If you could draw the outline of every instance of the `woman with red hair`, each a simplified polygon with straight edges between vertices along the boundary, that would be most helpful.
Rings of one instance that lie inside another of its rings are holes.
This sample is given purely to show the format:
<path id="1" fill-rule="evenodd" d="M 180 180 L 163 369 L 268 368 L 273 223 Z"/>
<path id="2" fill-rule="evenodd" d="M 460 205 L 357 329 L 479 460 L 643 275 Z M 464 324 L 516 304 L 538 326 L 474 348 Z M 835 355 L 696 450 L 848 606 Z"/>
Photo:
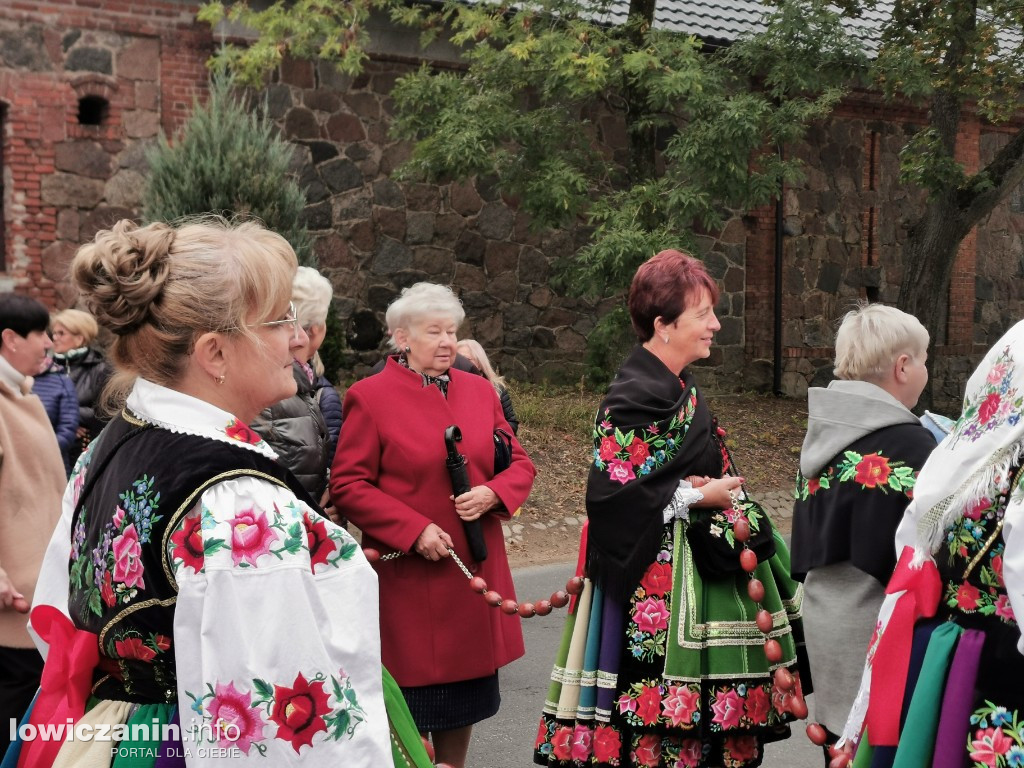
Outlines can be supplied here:
<path id="1" fill-rule="evenodd" d="M 584 588 L 568 619 L 535 744 L 535 763 L 552 766 L 759 766 L 764 743 L 788 737 L 790 720 L 805 714 L 797 666 L 801 589 L 789 579 L 786 547 L 765 516 L 747 505 L 718 426 L 699 391 L 691 365 L 709 356 L 714 335 L 721 327 L 714 312 L 719 289 L 698 260 L 669 249 L 646 261 L 636 272 L 629 294 L 629 313 L 639 342 L 620 367 L 595 418 L 593 462 L 587 479 Z M 739 567 L 740 553 L 725 558 L 726 573 L 710 567 L 708 535 L 730 542 L 744 540 L 739 517 L 768 545 L 744 552 L 751 574 Z"/>

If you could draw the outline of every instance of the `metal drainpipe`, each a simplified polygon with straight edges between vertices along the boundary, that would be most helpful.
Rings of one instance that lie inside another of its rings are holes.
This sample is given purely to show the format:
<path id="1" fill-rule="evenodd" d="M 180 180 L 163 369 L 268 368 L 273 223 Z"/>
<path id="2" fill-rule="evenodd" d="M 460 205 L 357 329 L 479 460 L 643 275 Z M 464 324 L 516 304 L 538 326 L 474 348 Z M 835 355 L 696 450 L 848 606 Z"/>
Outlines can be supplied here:
<path id="1" fill-rule="evenodd" d="M 782 282 L 783 238 L 784 234 L 783 221 L 783 203 L 784 183 L 780 179 L 779 194 L 776 206 L 774 245 L 774 307 L 773 330 L 773 391 L 776 396 L 783 395 L 782 386 Z M 780 160 L 784 160 L 784 148 L 780 145 L 778 149 Z"/>

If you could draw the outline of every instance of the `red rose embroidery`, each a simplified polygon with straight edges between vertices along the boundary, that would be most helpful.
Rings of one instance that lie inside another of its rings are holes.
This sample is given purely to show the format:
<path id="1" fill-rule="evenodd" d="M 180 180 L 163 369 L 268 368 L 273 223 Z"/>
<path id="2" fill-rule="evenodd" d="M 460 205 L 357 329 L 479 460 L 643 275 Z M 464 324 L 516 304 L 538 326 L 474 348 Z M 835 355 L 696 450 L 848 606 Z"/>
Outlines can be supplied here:
<path id="1" fill-rule="evenodd" d="M 173 533 L 170 538 L 175 547 L 172 551 L 172 559 L 180 559 L 184 566 L 192 568 L 197 573 L 203 569 L 204 563 L 204 549 L 202 537 L 201 520 L 199 514 L 186 516 L 182 527 Z"/>
<path id="2" fill-rule="evenodd" d="M 652 768 L 659 765 L 661 756 L 661 739 L 659 735 L 655 734 L 645 734 L 639 740 L 636 748 L 633 753 L 633 758 L 636 764 L 645 767 Z"/>
<path id="3" fill-rule="evenodd" d="M 547 724 L 543 717 L 541 717 L 535 741 L 534 748 L 535 752 L 543 744 L 546 739 L 547 733 Z"/>
<path id="4" fill-rule="evenodd" d="M 957 591 L 956 596 L 957 607 L 966 610 L 973 610 L 977 608 L 980 594 L 978 589 L 972 585 L 968 584 L 962 584 Z"/>
<path id="5" fill-rule="evenodd" d="M 276 535 L 270 527 L 264 512 L 257 512 L 255 508 L 248 508 L 240 511 L 229 521 L 232 533 L 231 542 L 233 564 L 237 566 L 241 562 L 246 562 L 251 565 L 255 566 L 258 557 L 269 553 L 271 544 L 276 541 Z"/>
<path id="6" fill-rule="evenodd" d="M 629 455 L 631 463 L 636 466 L 640 466 L 644 464 L 650 454 L 647 444 L 641 440 L 635 440 L 625 449 Z"/>
<path id="7" fill-rule="evenodd" d="M 327 532 L 326 521 L 321 518 L 315 522 L 311 522 L 309 517 L 304 515 L 302 519 L 307 535 L 307 543 L 310 554 L 311 567 L 315 567 L 319 563 L 327 564 L 329 555 L 334 551 L 333 543 Z"/>
<path id="8" fill-rule="evenodd" d="M 111 574 L 108 570 L 104 575 L 104 576 L 101 588 L 101 597 L 104 603 L 109 607 L 113 607 L 116 601 L 116 598 L 112 588 L 112 578 Z"/>
<path id="9" fill-rule="evenodd" d="M 996 577 L 998 586 L 1004 586 L 1003 569 L 1003 559 L 1001 555 L 996 555 L 992 557 L 991 564 L 992 569 Z"/>
<path id="10" fill-rule="evenodd" d="M 168 637 L 158 634 L 153 638 L 153 642 L 160 651 L 167 651 L 171 646 L 171 641 Z"/>
<path id="11" fill-rule="evenodd" d="M 755 759 L 758 755 L 758 745 L 756 737 L 748 734 L 731 736 L 726 739 L 724 745 L 724 751 L 731 755 L 732 759 L 736 761 L 736 764 L 741 764 Z"/>
<path id="12" fill-rule="evenodd" d="M 745 702 L 745 711 L 747 718 L 756 725 L 761 725 L 767 722 L 767 717 L 770 706 L 769 698 L 763 688 L 753 688 L 748 690 Z"/>
<path id="13" fill-rule="evenodd" d="M 669 563 L 659 562 L 655 562 L 650 565 L 641 581 L 641 585 L 649 596 L 663 596 L 671 586 L 672 568 Z"/>
<path id="14" fill-rule="evenodd" d="M 811 479 L 807 480 L 807 490 L 809 495 L 815 494 L 820 488 L 820 480 L 816 478 Z"/>
<path id="15" fill-rule="evenodd" d="M 744 710 L 744 703 L 742 697 L 732 688 L 718 692 L 712 705 L 713 715 L 712 722 L 719 724 L 725 730 L 738 727 L 740 718 Z"/>
<path id="16" fill-rule="evenodd" d="M 137 659 L 149 663 L 156 657 L 156 651 L 145 645 L 142 639 L 138 637 L 129 637 L 121 640 L 115 640 L 115 652 L 118 657 L 125 659 Z"/>
<path id="17" fill-rule="evenodd" d="M 283 741 L 289 741 L 297 754 L 303 745 L 311 745 L 313 737 L 316 733 L 328 730 L 323 716 L 329 713 L 328 694 L 323 690 L 324 681 L 309 683 L 300 672 L 290 688 L 278 685 L 274 686 L 274 705 L 270 719 L 279 727 L 275 737 Z"/>
<path id="18" fill-rule="evenodd" d="M 873 488 L 886 484 L 891 473 L 888 458 L 875 453 L 865 455 L 855 467 L 856 471 L 855 480 L 866 488 Z"/>
<path id="19" fill-rule="evenodd" d="M 608 472 L 611 479 L 619 482 L 624 485 L 636 477 L 630 463 L 620 459 L 613 459 L 609 461 Z"/>
<path id="20" fill-rule="evenodd" d="M 565 761 L 570 760 L 573 741 L 573 732 L 571 728 L 563 726 L 557 728 L 552 739 L 553 755 L 559 760 Z"/>
<path id="21" fill-rule="evenodd" d="M 254 445 L 261 442 L 262 438 L 247 425 L 235 419 L 225 428 L 225 434 L 230 438 L 245 443 Z"/>
<path id="22" fill-rule="evenodd" d="M 619 446 L 616 440 L 612 437 L 604 437 L 601 441 L 599 449 L 599 455 L 602 461 L 607 461 L 615 457 L 619 449 Z"/>
<path id="23" fill-rule="evenodd" d="M 988 395 L 980 405 L 978 413 L 981 424 L 986 424 L 995 415 L 999 408 L 1002 399 L 998 393 L 993 392 Z"/>
<path id="24" fill-rule="evenodd" d="M 597 763 L 611 763 L 613 759 L 619 758 L 621 753 L 621 736 L 614 727 L 607 725 L 598 725 L 595 731 L 593 741 L 593 757 Z"/>
<path id="25" fill-rule="evenodd" d="M 657 687 L 645 686 L 637 701 L 637 715 L 645 725 L 652 725 L 657 722 L 661 709 L 661 698 L 659 689 Z"/>

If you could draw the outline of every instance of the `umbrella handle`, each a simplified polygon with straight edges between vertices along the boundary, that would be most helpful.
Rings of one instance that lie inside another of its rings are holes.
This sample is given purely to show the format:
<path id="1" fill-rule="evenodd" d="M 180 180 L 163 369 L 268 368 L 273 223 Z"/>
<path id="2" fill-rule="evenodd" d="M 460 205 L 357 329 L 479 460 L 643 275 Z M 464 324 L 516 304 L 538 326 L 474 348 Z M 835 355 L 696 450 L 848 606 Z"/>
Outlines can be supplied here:
<path id="1" fill-rule="evenodd" d="M 456 443 L 462 441 L 462 434 L 460 428 L 456 425 L 450 425 L 445 429 L 444 438 L 448 460 L 453 462 L 458 460 L 460 456 L 457 449 Z"/>

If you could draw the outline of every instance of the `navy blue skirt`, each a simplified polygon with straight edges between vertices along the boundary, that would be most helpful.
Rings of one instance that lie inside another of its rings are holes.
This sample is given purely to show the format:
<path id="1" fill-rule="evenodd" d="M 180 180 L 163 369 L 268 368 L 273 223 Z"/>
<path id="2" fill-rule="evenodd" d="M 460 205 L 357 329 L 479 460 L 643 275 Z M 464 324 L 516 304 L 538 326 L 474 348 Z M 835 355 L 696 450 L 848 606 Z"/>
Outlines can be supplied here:
<path id="1" fill-rule="evenodd" d="M 421 733 L 462 728 L 486 719 L 497 713 L 500 705 L 500 695 L 497 672 L 489 676 L 469 680 L 416 687 L 402 687 L 401 689 L 417 727 Z"/>

